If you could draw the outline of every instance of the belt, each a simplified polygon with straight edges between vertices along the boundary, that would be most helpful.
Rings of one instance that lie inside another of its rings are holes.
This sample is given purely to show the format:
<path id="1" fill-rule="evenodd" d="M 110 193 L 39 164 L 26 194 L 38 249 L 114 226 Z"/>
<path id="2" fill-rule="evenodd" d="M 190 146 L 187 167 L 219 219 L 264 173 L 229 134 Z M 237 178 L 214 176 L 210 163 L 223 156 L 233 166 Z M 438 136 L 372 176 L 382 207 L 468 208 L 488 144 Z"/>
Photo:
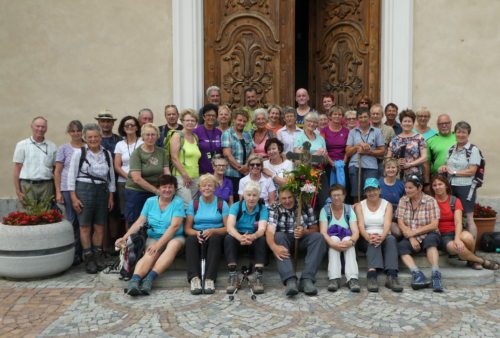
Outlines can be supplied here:
<path id="1" fill-rule="evenodd" d="M 26 182 L 30 184 L 34 184 L 34 185 L 38 184 L 42 184 L 48 182 L 52 182 L 53 180 L 54 179 L 44 180 L 35 180 L 21 179 L 21 181 Z"/>

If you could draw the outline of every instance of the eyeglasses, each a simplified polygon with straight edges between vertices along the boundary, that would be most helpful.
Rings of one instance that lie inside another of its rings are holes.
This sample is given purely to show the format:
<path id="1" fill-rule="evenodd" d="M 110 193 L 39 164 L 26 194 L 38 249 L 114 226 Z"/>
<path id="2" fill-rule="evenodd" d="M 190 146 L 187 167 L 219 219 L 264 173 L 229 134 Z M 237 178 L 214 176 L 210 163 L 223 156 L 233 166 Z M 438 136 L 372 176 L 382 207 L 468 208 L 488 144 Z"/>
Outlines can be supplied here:
<path id="1" fill-rule="evenodd" d="M 126 128 L 131 128 L 136 127 L 138 126 L 134 123 L 132 124 L 124 124 L 125 129 Z"/>
<path id="2" fill-rule="evenodd" d="M 259 163 L 251 163 L 250 162 L 249 167 L 261 167 L 261 164 Z"/>
<path id="3" fill-rule="evenodd" d="M 215 167 L 222 168 L 227 167 L 227 164 L 214 164 L 213 166 Z"/>
<path id="4" fill-rule="evenodd" d="M 354 117 L 352 118 L 346 118 L 346 120 L 350 121 L 354 121 L 358 119 Z"/>
<path id="5" fill-rule="evenodd" d="M 451 121 L 449 122 L 445 122 L 439 123 L 436 125 L 441 126 L 451 125 Z"/>

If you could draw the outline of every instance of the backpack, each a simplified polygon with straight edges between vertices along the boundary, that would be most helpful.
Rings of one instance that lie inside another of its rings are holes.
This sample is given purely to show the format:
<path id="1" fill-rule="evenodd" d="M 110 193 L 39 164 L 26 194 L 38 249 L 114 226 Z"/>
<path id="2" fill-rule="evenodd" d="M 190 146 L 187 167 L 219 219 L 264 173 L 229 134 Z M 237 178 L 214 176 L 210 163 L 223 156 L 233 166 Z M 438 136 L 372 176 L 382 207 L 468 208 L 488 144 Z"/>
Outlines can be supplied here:
<path id="1" fill-rule="evenodd" d="M 261 198 L 259 200 L 256 206 L 257 206 L 258 209 L 255 211 L 257 211 L 255 221 L 256 222 L 258 223 L 260 219 L 260 212 L 262 209 L 262 205 L 263 207 L 264 203 Z M 236 222 L 238 222 L 242 216 L 243 212 L 242 210 L 243 200 L 239 202 L 238 210 L 236 220 Z"/>
<path id="2" fill-rule="evenodd" d="M 473 178 L 473 186 L 476 188 L 482 187 L 484 179 L 485 164 L 485 160 L 483 155 L 481 151 L 478 147 L 473 144 L 470 144 L 469 147 L 465 148 L 467 161 L 470 161 L 472 150 L 475 146 L 478 149 L 480 156 L 481 159 Z M 448 157 L 450 157 L 452 153 L 456 150 L 456 145 L 453 146 L 448 149 Z"/>
<path id="3" fill-rule="evenodd" d="M 325 210 L 327 217 L 327 225 L 328 227 L 330 223 L 333 216 L 332 215 L 332 211 L 329 203 L 328 203 L 324 205 L 323 209 Z M 350 205 L 346 204 L 344 204 L 344 218 L 347 224 L 348 225 L 349 225 L 350 213 Z"/>
<path id="4" fill-rule="evenodd" d="M 84 162 L 86 162 L 89 167 L 91 165 L 90 164 L 86 158 L 87 153 L 86 151 L 86 147 L 81 147 L 81 154 L 78 169 L 78 173 L 81 174 L 85 175 L 83 176 L 78 175 L 78 177 L 86 178 L 90 178 L 94 183 L 94 180 L 99 181 L 105 181 L 102 179 L 89 174 L 88 172 L 84 174 L 81 170 Z M 111 172 L 111 156 L 109 151 L 105 149 L 103 149 L 105 156 L 106 161 L 109 168 L 108 173 L 107 181 L 104 182 L 108 183 L 111 179 L 110 170 Z"/>
<path id="5" fill-rule="evenodd" d="M 488 252 L 494 252 L 500 248 L 500 232 L 487 232 L 482 234 L 479 246 L 480 246 L 481 251 Z"/>
<path id="6" fill-rule="evenodd" d="M 194 209 L 193 217 L 193 219 L 198 210 L 199 206 L 199 201 L 200 195 L 197 193 L 193 200 L 193 211 Z M 222 215 L 223 208 L 223 204 L 224 200 L 219 197 L 217 197 L 217 208 L 218 212 Z"/>
<path id="7" fill-rule="evenodd" d="M 164 142 L 166 153 L 167 161 L 169 164 L 169 168 L 172 173 L 175 168 L 175 167 L 171 159 L 170 147 L 171 141 L 172 138 L 175 133 L 179 133 L 180 135 L 180 149 L 184 154 L 185 150 L 183 149 L 184 141 L 185 141 L 184 134 L 182 131 L 172 129 L 168 131 L 167 135 L 164 140 Z M 195 134 L 193 134 L 196 144 L 198 144 L 198 136 Z"/>
<path id="8" fill-rule="evenodd" d="M 149 225 L 146 223 L 136 232 L 130 235 L 127 240 L 123 255 L 123 261 L 121 264 L 120 275 L 120 279 L 128 280 L 132 277 L 135 266 L 137 263 L 143 256 L 145 252 L 147 236 L 147 230 L 149 229 Z"/>

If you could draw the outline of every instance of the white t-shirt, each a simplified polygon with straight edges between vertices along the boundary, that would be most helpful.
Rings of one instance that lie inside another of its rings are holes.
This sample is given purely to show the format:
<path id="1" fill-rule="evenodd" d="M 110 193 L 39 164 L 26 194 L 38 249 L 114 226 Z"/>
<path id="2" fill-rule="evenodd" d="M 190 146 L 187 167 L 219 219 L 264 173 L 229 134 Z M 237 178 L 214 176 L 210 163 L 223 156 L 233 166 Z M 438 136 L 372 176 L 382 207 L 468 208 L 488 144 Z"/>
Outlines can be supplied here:
<path id="1" fill-rule="evenodd" d="M 261 197 L 264 201 L 266 206 L 269 207 L 269 193 L 272 192 L 276 191 L 276 188 L 273 181 L 269 178 L 265 177 L 262 173 L 261 176 L 259 180 L 259 184 L 261 188 L 260 199 Z M 243 195 L 244 188 L 249 181 L 250 183 L 250 175 L 247 175 L 239 180 L 239 188 L 238 193 L 239 195 Z"/>
<path id="2" fill-rule="evenodd" d="M 130 157 L 134 150 L 144 143 L 142 138 L 138 138 L 136 142 L 131 144 L 127 144 L 126 140 L 119 141 L 116 145 L 114 153 L 121 155 L 122 164 L 121 169 L 128 174 L 129 168 Z M 120 176 L 118 178 L 118 182 L 126 183 L 127 179 Z"/>
<path id="3" fill-rule="evenodd" d="M 279 164 L 275 165 L 271 164 L 269 160 L 265 160 L 267 161 L 264 161 L 263 166 L 265 169 L 268 169 L 279 177 L 284 179 L 285 173 L 290 172 L 293 170 L 293 164 L 290 160 L 286 160 Z M 275 184 L 276 189 L 278 190 L 278 185 Z"/>

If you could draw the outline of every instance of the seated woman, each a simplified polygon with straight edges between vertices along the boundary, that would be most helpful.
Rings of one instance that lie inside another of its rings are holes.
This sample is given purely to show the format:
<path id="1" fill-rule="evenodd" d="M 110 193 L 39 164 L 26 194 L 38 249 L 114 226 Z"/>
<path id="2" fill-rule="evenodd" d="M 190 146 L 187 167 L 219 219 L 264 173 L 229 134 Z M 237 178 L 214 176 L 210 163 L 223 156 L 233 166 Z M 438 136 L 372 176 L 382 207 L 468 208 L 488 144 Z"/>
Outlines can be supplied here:
<path id="1" fill-rule="evenodd" d="M 358 220 L 358 226 L 360 234 L 360 239 L 358 247 L 361 251 L 366 252 L 368 266 L 367 279 L 367 288 L 369 292 L 378 292 L 378 287 L 377 276 L 378 270 L 384 270 L 387 276 L 385 286 L 395 292 L 401 292 L 403 289 L 398 280 L 398 259 L 397 242 L 395 237 L 391 235 L 392 211 L 392 204 L 380 197 L 381 192 L 378 180 L 374 178 L 369 178 L 365 181 L 364 192 L 367 197 L 354 207 Z"/>
<path id="2" fill-rule="evenodd" d="M 425 288 L 429 286 L 426 278 L 422 271 L 419 270 L 414 261 L 412 255 L 421 251 L 422 249 L 426 251 L 427 258 L 432 267 L 432 287 L 435 292 L 443 292 L 443 287 L 438 263 L 439 255 L 437 248 L 441 240 L 438 230 L 438 224 L 440 216 L 439 206 L 434 198 L 422 192 L 423 184 L 420 178 L 415 175 L 411 175 L 406 178 L 405 187 L 406 195 L 401 198 L 398 206 L 397 213 L 398 225 L 404 237 L 398 244 L 398 250 L 402 260 L 412 273 L 412 280 L 411 285 L 414 290 Z"/>
<path id="3" fill-rule="evenodd" d="M 217 276 L 217 271 L 222 249 L 222 245 L 226 231 L 226 225 L 229 208 L 226 202 L 214 194 L 217 182 L 214 176 L 210 174 L 203 174 L 199 180 L 199 196 L 190 202 L 186 212 L 185 231 L 187 236 L 186 245 L 187 276 L 191 286 L 191 294 L 198 295 L 202 293 L 211 294 L 215 293 L 215 283 Z M 203 277 L 200 264 L 202 256 L 205 256 L 205 272 Z"/>
<path id="4" fill-rule="evenodd" d="M 262 275 L 267 253 L 265 235 L 268 217 L 268 210 L 265 206 L 258 202 L 261 191 L 260 185 L 256 182 L 250 182 L 243 188 L 243 200 L 235 203 L 231 206 L 227 222 L 227 234 L 224 241 L 224 249 L 229 271 L 229 277 L 227 289 L 227 293 L 233 293 L 240 283 L 237 270 L 238 258 L 238 252 L 241 247 L 246 248 L 252 252 L 253 260 L 256 274 L 252 287 L 254 293 L 259 294 L 264 292 L 263 279 Z"/>
<path id="5" fill-rule="evenodd" d="M 246 185 L 250 182 L 254 182 L 260 185 L 260 197 L 265 203 L 267 207 L 274 203 L 276 199 L 276 188 L 271 178 L 266 177 L 263 173 L 263 159 L 259 156 L 252 154 L 248 160 L 248 167 L 250 171 L 249 174 L 242 178 L 239 182 L 239 188 L 238 192 L 241 201 L 243 198 L 243 192 Z"/>
<path id="6" fill-rule="evenodd" d="M 355 245 L 359 235 L 356 215 L 350 205 L 344 204 L 346 193 L 345 188 L 341 185 L 335 183 L 330 189 L 331 204 L 327 204 L 322 208 L 319 219 L 320 231 L 329 247 L 328 254 L 329 261 L 328 266 L 328 276 L 329 280 L 328 291 L 335 292 L 341 287 L 341 262 L 340 255 L 343 251 L 345 262 L 345 274 L 348 286 L 352 292 L 360 292 L 360 288 L 358 278 L 358 267 L 356 259 Z"/>
<path id="7" fill-rule="evenodd" d="M 178 185 L 176 178 L 170 175 L 162 175 L 159 179 L 159 196 L 154 196 L 147 199 L 142 210 L 140 215 L 124 236 L 116 241 L 115 246 L 119 247 L 125 244 L 130 235 L 136 232 L 143 226 L 148 226 L 147 234 L 146 249 L 144 256 L 137 262 L 132 278 L 129 280 L 127 293 L 131 296 L 136 296 L 140 294 L 150 295 L 154 279 L 171 265 L 177 254 L 181 249 L 185 242 L 182 225 L 185 214 L 182 199 L 175 195 Z"/>
<path id="8" fill-rule="evenodd" d="M 440 209 L 440 217 L 438 226 L 441 234 L 442 240 L 440 249 L 454 255 L 458 255 L 460 259 L 477 264 L 487 269 L 494 270 L 498 270 L 500 267 L 499 263 L 479 257 L 474 254 L 475 244 L 475 240 L 471 233 L 463 229 L 462 218 L 464 209 L 459 198 L 451 196 L 451 186 L 446 177 L 439 175 L 432 179 L 432 190 L 433 194 L 436 199 Z"/>
<path id="9" fill-rule="evenodd" d="M 397 223 L 396 214 L 397 207 L 401 198 L 405 192 L 405 187 L 403 182 L 398 178 L 399 172 L 399 168 L 397 159 L 391 158 L 386 158 L 383 164 L 384 172 L 384 176 L 379 179 L 380 193 L 380 197 L 384 199 L 389 202 L 392 206 L 393 214 L 391 229 L 391 234 L 397 238 L 401 238 L 402 236 Z"/>
<path id="10" fill-rule="evenodd" d="M 227 159 L 217 154 L 212 160 L 212 165 L 214 169 L 214 176 L 216 180 L 215 195 L 220 198 L 227 202 L 230 207 L 233 203 L 233 190 L 232 181 L 228 178 L 223 175 L 228 165 Z"/>

